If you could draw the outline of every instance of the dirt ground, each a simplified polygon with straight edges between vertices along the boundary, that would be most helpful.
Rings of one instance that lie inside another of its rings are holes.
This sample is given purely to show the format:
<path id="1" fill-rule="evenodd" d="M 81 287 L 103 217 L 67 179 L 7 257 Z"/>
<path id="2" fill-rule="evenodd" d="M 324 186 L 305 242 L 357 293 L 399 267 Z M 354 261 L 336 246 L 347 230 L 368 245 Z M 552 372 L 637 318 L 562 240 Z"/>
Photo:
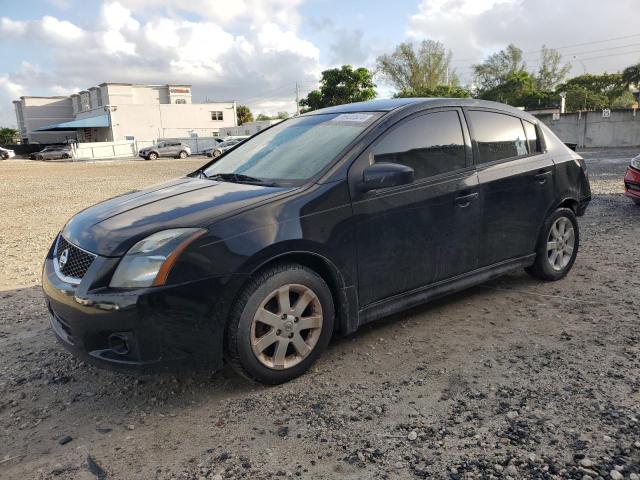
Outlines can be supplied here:
<path id="1" fill-rule="evenodd" d="M 229 371 L 134 377 L 103 371 L 77 361 L 54 341 L 40 287 L 41 262 L 51 242 L 68 217 L 85 206 L 119 193 L 160 182 L 194 169 L 202 160 L 164 160 L 152 162 L 47 163 L 12 160 L 0 162 L 0 466 L 1 479 L 268 479 L 279 477 L 326 479 L 397 478 L 503 478 L 640 479 L 640 210 L 621 194 L 624 169 L 637 150 L 585 151 L 595 196 L 586 215 L 580 219 L 582 245 L 575 267 L 566 279 L 556 283 L 541 283 L 519 272 L 368 326 L 349 338 L 336 338 L 311 372 L 284 386 L 264 387 L 247 383 Z"/>

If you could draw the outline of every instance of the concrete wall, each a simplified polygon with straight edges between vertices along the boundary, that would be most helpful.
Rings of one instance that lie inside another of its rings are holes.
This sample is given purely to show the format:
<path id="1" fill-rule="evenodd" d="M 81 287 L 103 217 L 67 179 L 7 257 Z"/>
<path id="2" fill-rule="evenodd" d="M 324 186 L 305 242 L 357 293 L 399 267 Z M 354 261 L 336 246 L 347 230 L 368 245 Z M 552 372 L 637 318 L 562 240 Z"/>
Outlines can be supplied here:
<path id="1" fill-rule="evenodd" d="M 118 105 L 117 109 L 111 113 L 111 118 L 113 130 L 113 140 L 124 140 L 128 136 L 143 140 L 163 138 L 181 138 L 196 135 L 200 137 L 210 137 L 219 134 L 220 128 L 236 126 L 235 106 L 232 102 L 221 104 L 182 104 L 138 105 Z M 224 111 L 223 121 L 211 120 L 211 111 Z"/>
<path id="2" fill-rule="evenodd" d="M 560 120 L 553 120 L 552 114 L 536 115 L 541 121 L 550 127 L 563 142 L 577 143 L 579 147 L 607 147 L 640 146 L 640 112 L 633 110 L 612 110 L 610 118 L 603 118 L 602 111 L 573 113 L 560 115 Z"/>

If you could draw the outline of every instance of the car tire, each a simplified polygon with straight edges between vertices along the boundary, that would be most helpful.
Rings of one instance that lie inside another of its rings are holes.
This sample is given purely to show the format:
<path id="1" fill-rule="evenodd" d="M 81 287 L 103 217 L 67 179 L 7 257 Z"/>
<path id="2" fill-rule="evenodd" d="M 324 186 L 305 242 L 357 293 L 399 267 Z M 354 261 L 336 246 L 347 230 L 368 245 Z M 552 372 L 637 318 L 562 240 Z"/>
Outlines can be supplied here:
<path id="1" fill-rule="evenodd" d="M 158 155 L 154 152 L 150 152 L 147 158 L 149 160 L 156 160 L 158 157 Z"/>
<path id="2" fill-rule="evenodd" d="M 524 269 L 533 277 L 547 281 L 555 281 L 564 278 L 571 269 L 576 259 L 579 248 L 579 227 L 575 213 L 570 208 L 559 208 L 546 219 L 542 227 L 536 250 L 536 258 L 534 264 Z"/>
<path id="3" fill-rule="evenodd" d="M 308 370 L 329 343 L 333 332 L 335 310 L 331 292 L 325 281 L 313 270 L 298 264 L 283 264 L 265 270 L 255 275 L 243 289 L 233 306 L 225 332 L 225 359 L 236 372 L 248 379 L 266 384 L 275 385 L 294 379 Z"/>
<path id="4" fill-rule="evenodd" d="M 182 151 L 180 152 L 178 157 L 181 159 L 186 159 L 188 157 L 188 153 L 186 151 Z"/>
<path id="5" fill-rule="evenodd" d="M 638 206 L 640 206 L 640 199 L 636 198 L 634 198 L 632 199 L 634 203 Z"/>
<path id="6" fill-rule="evenodd" d="M 220 156 L 221 156 L 222 153 L 218 150 L 215 150 L 214 152 L 213 150 L 212 157 L 216 158 Z"/>
<path id="7" fill-rule="evenodd" d="M 69 157 L 69 155 L 65 153 L 65 154 L 62 155 L 62 159 L 68 159 Z"/>
<path id="8" fill-rule="evenodd" d="M 37 155 L 36 158 L 36 160 L 42 160 L 44 159 L 43 156 L 39 155 Z"/>

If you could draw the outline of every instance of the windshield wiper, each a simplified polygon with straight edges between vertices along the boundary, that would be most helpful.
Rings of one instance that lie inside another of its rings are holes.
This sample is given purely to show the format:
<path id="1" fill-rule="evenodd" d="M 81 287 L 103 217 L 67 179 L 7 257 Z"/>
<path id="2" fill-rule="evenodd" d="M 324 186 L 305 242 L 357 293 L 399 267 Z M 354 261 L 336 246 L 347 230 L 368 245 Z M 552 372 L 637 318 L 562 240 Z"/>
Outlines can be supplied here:
<path id="1" fill-rule="evenodd" d="M 219 173 L 206 177 L 213 180 L 220 180 L 233 182 L 237 183 L 241 183 L 254 184 L 264 186 L 276 186 L 275 182 L 269 182 L 262 179 L 242 174 L 234 173 Z"/>

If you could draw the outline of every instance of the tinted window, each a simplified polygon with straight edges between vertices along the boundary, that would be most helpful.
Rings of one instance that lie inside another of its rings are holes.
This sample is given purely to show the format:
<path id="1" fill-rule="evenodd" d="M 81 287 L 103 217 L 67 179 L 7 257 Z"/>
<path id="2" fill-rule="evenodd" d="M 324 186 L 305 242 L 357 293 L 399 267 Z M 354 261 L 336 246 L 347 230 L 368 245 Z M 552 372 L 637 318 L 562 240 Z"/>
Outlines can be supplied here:
<path id="1" fill-rule="evenodd" d="M 535 125 L 527 121 L 523 121 L 524 126 L 528 145 L 529 153 L 539 152 L 541 151 L 537 136 Z"/>
<path id="2" fill-rule="evenodd" d="M 525 134 L 521 121 L 518 117 L 490 112 L 476 111 L 469 111 L 469 116 L 473 131 L 473 135 L 478 147 L 480 159 L 480 163 L 486 163 L 508 158 L 524 155 L 528 153 Z"/>
<path id="3" fill-rule="evenodd" d="M 433 113 L 417 117 L 406 122 L 388 134 L 373 149 L 375 162 L 399 163 L 414 168 L 415 178 L 424 178 L 465 168 L 466 164 L 465 149 L 462 128 L 457 111 L 446 111 Z"/>

